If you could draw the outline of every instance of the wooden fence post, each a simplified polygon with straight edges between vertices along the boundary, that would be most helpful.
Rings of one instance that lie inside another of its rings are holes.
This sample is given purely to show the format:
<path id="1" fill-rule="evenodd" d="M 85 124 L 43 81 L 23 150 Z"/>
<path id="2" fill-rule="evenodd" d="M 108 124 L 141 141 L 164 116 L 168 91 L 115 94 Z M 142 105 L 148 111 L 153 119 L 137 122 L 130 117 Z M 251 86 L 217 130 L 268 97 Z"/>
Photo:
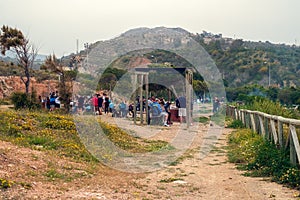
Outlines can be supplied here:
<path id="1" fill-rule="evenodd" d="M 265 126 L 264 124 L 265 130 L 265 138 L 263 139 L 269 139 L 269 120 L 266 116 L 265 118 L 264 122 L 265 120 Z"/>
<path id="2" fill-rule="evenodd" d="M 275 145 L 278 143 L 277 131 L 276 130 L 275 123 L 273 119 L 271 119 L 270 122 L 271 130 L 272 134 L 271 135 L 273 138 Z"/>
<path id="3" fill-rule="evenodd" d="M 150 117 L 148 106 L 149 108 L 148 101 L 149 95 L 148 97 L 149 91 L 149 79 L 148 74 L 149 73 L 145 74 L 145 88 L 146 92 L 145 97 L 146 102 L 144 103 L 146 103 L 145 108 L 146 106 L 146 123 L 147 125 L 150 119 L 149 118 L 149 115 Z"/>
<path id="4" fill-rule="evenodd" d="M 144 80 L 144 76 L 143 74 L 139 74 L 139 95 L 140 109 L 139 107 L 140 113 L 140 123 L 142 126 L 144 121 L 143 114 L 143 88 Z"/>
<path id="5" fill-rule="evenodd" d="M 251 126 L 253 131 L 256 132 L 258 132 L 256 130 L 256 126 L 254 117 L 254 113 L 250 113 Z"/>
<path id="6" fill-rule="evenodd" d="M 133 93 L 133 110 L 134 120 L 134 124 L 136 124 L 137 111 L 136 110 L 136 98 L 137 90 L 136 92 L 137 88 L 136 89 L 137 85 L 137 74 L 134 74 L 134 78 L 133 83 L 134 84 L 133 89 L 134 90 Z"/>
<path id="7" fill-rule="evenodd" d="M 241 110 L 241 114 L 242 120 L 241 118 L 243 125 L 244 123 L 245 128 L 246 127 L 245 114 L 243 110 Z"/>
<path id="8" fill-rule="evenodd" d="M 235 120 L 238 120 L 239 116 L 238 115 L 237 108 L 235 106 L 234 111 Z"/>
<path id="9" fill-rule="evenodd" d="M 265 139 L 266 131 L 264 127 L 264 121 L 262 116 L 260 114 L 259 117 L 259 121 L 261 134 Z"/>
<path id="10" fill-rule="evenodd" d="M 251 114 L 249 113 L 247 113 L 248 126 L 251 130 L 252 125 L 251 124 Z"/>
<path id="11" fill-rule="evenodd" d="M 282 148 L 284 143 L 285 143 L 283 133 L 283 124 L 278 118 L 278 141 L 281 148 Z"/>
<path id="12" fill-rule="evenodd" d="M 299 162 L 300 160 L 300 150 L 299 139 L 298 139 L 295 126 L 291 125 L 290 124 L 289 130 L 290 128 L 290 155 L 291 163 L 294 165 L 298 164 L 297 163 L 297 157 Z"/>

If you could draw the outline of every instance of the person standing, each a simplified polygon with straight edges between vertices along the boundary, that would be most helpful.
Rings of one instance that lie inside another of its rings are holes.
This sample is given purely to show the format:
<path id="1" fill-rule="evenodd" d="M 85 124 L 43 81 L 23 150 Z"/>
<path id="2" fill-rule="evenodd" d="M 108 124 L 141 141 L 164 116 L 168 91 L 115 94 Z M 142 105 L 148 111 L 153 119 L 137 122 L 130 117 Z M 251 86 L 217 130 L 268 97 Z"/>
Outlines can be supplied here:
<path id="1" fill-rule="evenodd" d="M 84 96 L 79 96 L 78 99 L 78 114 L 83 114 L 83 111 L 85 110 L 83 110 L 85 98 Z"/>
<path id="2" fill-rule="evenodd" d="M 59 100 L 61 100 L 60 96 L 57 96 L 55 99 L 55 108 L 60 108 L 61 106 L 61 101 Z"/>
<path id="3" fill-rule="evenodd" d="M 109 106 L 110 102 L 109 97 L 105 95 L 104 106 L 104 113 L 107 114 L 108 114 L 109 110 Z"/>
<path id="4" fill-rule="evenodd" d="M 114 113 L 115 107 L 115 106 L 112 100 L 110 100 L 109 105 L 109 112 Z"/>
<path id="5" fill-rule="evenodd" d="M 213 101 L 213 113 L 219 112 L 218 111 L 220 106 L 220 102 L 218 98 L 219 97 L 215 97 Z"/>
<path id="6" fill-rule="evenodd" d="M 164 103 L 164 108 L 165 110 L 168 114 L 167 124 L 172 125 L 170 124 L 174 124 L 171 122 L 171 116 L 170 105 L 171 105 L 170 101 L 168 101 Z"/>
<path id="7" fill-rule="evenodd" d="M 103 112 L 102 108 L 103 110 L 103 97 L 104 96 L 100 95 L 98 97 L 98 107 L 99 115 L 102 115 L 102 110 Z"/>
<path id="8" fill-rule="evenodd" d="M 50 95 L 50 111 L 56 110 L 55 109 L 55 101 L 56 97 L 55 92 L 52 92 Z"/>
<path id="9" fill-rule="evenodd" d="M 126 106 L 127 108 L 125 101 L 123 100 L 119 105 L 119 109 L 121 113 L 121 117 L 123 118 L 126 117 L 127 114 L 126 109 L 127 111 Z"/>
<path id="10" fill-rule="evenodd" d="M 186 98 L 183 96 L 181 96 L 177 98 L 176 101 L 176 107 L 178 107 L 178 115 L 180 119 L 180 123 L 184 122 L 183 121 L 183 117 L 186 117 Z"/>
<path id="11" fill-rule="evenodd" d="M 46 106 L 47 110 L 50 110 L 50 97 L 47 97 L 46 100 Z"/>
<path id="12" fill-rule="evenodd" d="M 98 94 L 94 94 L 93 99 L 92 97 L 92 102 L 94 113 L 95 115 L 99 114 L 98 109 Z"/>

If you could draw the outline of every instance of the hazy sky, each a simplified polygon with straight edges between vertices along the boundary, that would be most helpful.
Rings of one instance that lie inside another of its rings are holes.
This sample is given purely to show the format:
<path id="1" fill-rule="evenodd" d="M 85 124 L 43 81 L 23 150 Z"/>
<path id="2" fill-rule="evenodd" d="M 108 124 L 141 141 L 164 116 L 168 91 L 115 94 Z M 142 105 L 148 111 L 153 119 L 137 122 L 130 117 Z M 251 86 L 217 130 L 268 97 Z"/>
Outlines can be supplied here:
<path id="1" fill-rule="evenodd" d="M 0 0 L 0 25 L 8 25 L 20 29 L 30 40 L 39 49 L 39 53 L 48 55 L 54 53 L 60 57 L 76 51 L 76 40 L 79 39 L 79 50 L 83 49 L 83 44 L 87 42 L 92 43 L 101 40 L 111 39 L 132 28 L 145 27 L 153 28 L 158 26 L 175 27 L 181 27 L 192 33 L 200 33 L 204 30 L 214 33 L 222 33 L 224 37 L 241 38 L 245 40 L 262 41 L 269 41 L 275 43 L 282 43 L 295 44 L 299 45 L 300 41 L 300 0 L 188 0 L 88 0 Z"/>

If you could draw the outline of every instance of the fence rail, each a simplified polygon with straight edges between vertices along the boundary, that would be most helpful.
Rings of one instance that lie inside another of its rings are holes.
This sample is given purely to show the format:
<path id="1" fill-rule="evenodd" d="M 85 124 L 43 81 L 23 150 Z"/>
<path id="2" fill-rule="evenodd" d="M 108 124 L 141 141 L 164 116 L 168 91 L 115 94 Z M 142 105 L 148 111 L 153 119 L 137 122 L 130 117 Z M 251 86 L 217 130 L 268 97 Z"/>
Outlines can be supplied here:
<path id="1" fill-rule="evenodd" d="M 262 112 L 256 111 L 252 111 L 243 109 L 239 109 L 233 106 L 226 106 L 226 115 L 232 118 L 237 120 L 241 120 L 246 127 L 251 129 L 261 135 L 268 140 L 273 141 L 279 148 L 289 149 L 290 153 L 290 162 L 294 165 L 299 164 L 300 158 L 300 150 L 299 139 L 297 133 L 299 134 L 300 126 L 300 120 L 292 119 L 274 115 L 270 115 Z"/>

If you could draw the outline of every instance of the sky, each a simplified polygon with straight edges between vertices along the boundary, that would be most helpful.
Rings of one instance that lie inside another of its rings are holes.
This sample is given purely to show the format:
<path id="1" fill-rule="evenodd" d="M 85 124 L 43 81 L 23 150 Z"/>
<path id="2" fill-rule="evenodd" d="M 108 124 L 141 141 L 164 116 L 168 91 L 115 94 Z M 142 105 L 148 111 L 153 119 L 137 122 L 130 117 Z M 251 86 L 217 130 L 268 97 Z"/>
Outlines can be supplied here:
<path id="1" fill-rule="evenodd" d="M 300 17 L 300 0 L 294 0 L 178 0 L 62 0 L 0 0 L 0 25 L 7 25 L 11 27 L 20 29 L 38 49 L 39 54 L 43 54 L 48 55 L 53 53 L 59 57 L 77 52 L 77 40 L 79 50 L 84 49 L 84 43 L 93 43 L 97 41 L 111 39 L 133 28 L 146 27 L 151 28 L 163 26 L 170 28 L 179 27 L 193 33 L 202 33 L 203 30 L 217 34 L 222 33 L 224 37 L 255 41 L 269 41 L 273 43 L 300 44 L 300 27 L 299 23 Z"/>

